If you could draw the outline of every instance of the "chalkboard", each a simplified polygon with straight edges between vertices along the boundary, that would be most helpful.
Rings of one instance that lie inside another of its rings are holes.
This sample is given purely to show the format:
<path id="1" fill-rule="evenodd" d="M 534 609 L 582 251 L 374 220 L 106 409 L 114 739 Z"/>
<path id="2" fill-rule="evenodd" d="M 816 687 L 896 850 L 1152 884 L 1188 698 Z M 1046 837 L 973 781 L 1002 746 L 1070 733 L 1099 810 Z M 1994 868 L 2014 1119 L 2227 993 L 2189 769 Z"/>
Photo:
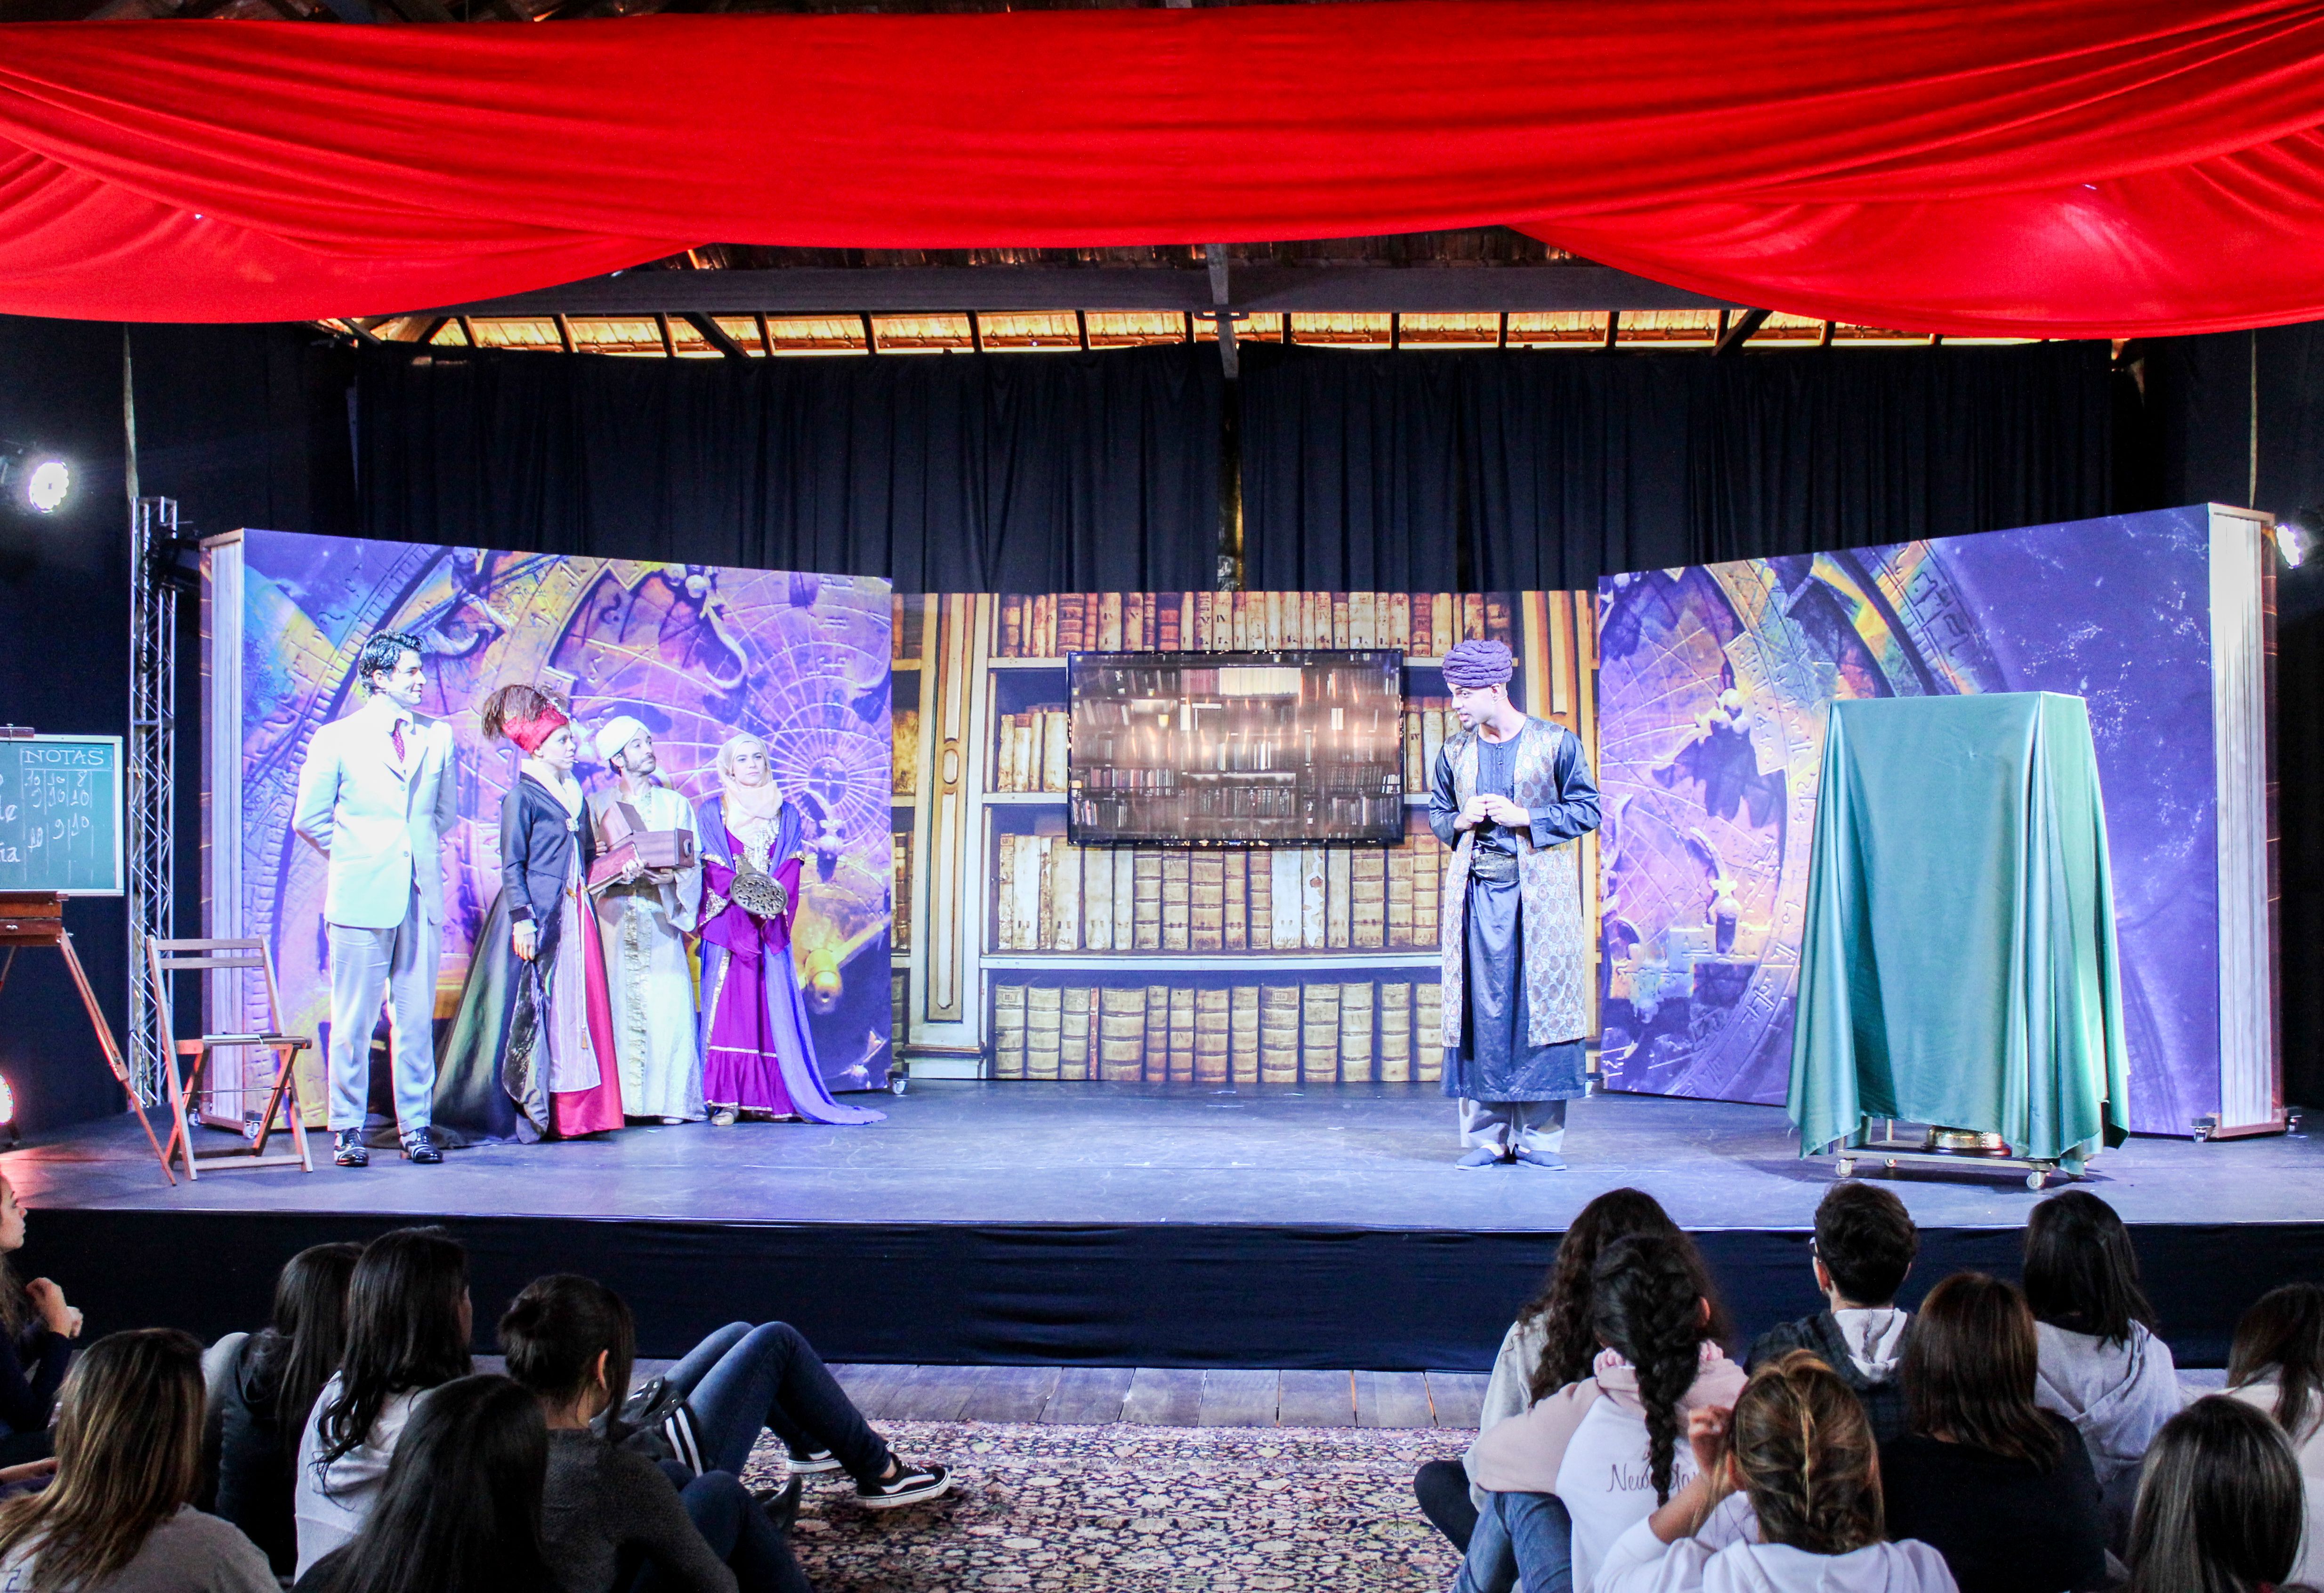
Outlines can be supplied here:
<path id="1" fill-rule="evenodd" d="M 58 892 L 74 895 L 120 895 L 124 891 L 123 742 L 120 737 L 43 735 L 23 740 L 0 740 L 0 892 Z"/>

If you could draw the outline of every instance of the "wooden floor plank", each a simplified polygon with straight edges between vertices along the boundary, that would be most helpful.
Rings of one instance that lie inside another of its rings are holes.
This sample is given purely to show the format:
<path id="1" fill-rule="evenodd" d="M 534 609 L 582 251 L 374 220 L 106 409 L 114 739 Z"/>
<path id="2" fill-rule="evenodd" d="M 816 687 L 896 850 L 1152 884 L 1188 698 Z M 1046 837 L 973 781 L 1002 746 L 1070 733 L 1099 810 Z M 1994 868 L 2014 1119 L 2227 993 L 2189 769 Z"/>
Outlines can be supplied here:
<path id="1" fill-rule="evenodd" d="M 915 1369 L 909 1366 L 891 1364 L 842 1364 L 828 1367 L 850 1399 L 868 1420 L 899 1420 L 899 1413 L 889 1406 L 905 1375 Z"/>
<path id="2" fill-rule="evenodd" d="M 1281 1425 L 1305 1427 L 1348 1427 L 1357 1425 L 1351 1374 L 1343 1371 L 1283 1370 L 1279 1377 L 1277 1420 Z"/>
<path id="3" fill-rule="evenodd" d="M 1358 1425 L 1370 1428 L 1422 1428 L 1434 1425 L 1426 1374 L 1413 1372 L 1357 1372 L 1353 1374 Z"/>
<path id="4" fill-rule="evenodd" d="M 1489 1379 L 1486 1375 L 1432 1371 L 1425 1374 L 1434 1417 L 1434 1425 L 1439 1428 L 1476 1428 L 1480 1423 L 1483 1394 Z"/>
<path id="5" fill-rule="evenodd" d="M 1061 1369 L 1055 1387 L 1038 1419 L 1044 1423 L 1101 1425 L 1125 1420 L 1123 1410 L 1136 1373 L 1133 1367 L 1068 1367 Z"/>
<path id="6" fill-rule="evenodd" d="M 1202 1404 L 1204 1374 L 1202 1370 L 1139 1368 L 1136 1372 L 1120 1412 L 1120 1421 L 1133 1424 L 1189 1426 L 1197 1425 Z"/>
<path id="7" fill-rule="evenodd" d="M 975 1372 L 991 1369 L 937 1366 L 920 1366 L 905 1368 L 885 1401 L 891 1420 L 957 1421 L 973 1386 Z"/>
<path id="8" fill-rule="evenodd" d="M 1001 1423 L 1038 1423 L 1059 1379 L 1059 1367 L 1003 1367 L 975 1368 L 976 1375 L 969 1380 L 969 1395 L 959 1414 L 960 1420 Z"/>
<path id="9" fill-rule="evenodd" d="M 1204 1372 L 1198 1423 L 1203 1426 L 1272 1426 L 1277 1424 L 1281 1374 L 1276 1371 L 1213 1369 Z"/>

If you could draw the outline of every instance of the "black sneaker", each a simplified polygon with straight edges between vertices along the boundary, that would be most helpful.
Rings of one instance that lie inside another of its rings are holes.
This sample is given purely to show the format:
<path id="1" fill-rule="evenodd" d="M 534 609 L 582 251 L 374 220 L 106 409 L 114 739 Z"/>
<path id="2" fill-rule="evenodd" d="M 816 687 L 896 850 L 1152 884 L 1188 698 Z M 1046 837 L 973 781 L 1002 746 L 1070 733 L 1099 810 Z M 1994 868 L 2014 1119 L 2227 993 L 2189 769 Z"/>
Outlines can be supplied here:
<path id="1" fill-rule="evenodd" d="M 825 1473 L 840 1469 L 841 1464 L 830 1450 L 821 1450 L 805 1455 L 792 1454 L 787 1456 L 788 1469 L 793 1476 Z"/>
<path id="2" fill-rule="evenodd" d="M 339 1130 L 337 1135 L 333 1158 L 336 1165 L 345 1167 L 358 1168 L 367 1166 L 369 1158 L 361 1128 Z"/>
<path id="3" fill-rule="evenodd" d="M 940 1496 L 950 1490 L 952 1482 L 946 1469 L 940 1466 L 918 1467 L 898 1460 L 895 1475 L 876 1483 L 858 1482 L 856 1492 L 857 1501 L 866 1509 L 889 1509 L 910 1506 Z"/>
<path id="4" fill-rule="evenodd" d="M 401 1146 L 403 1156 L 416 1165 L 430 1165 L 442 1164 L 443 1153 L 433 1144 L 429 1128 L 422 1126 L 402 1136 Z"/>
<path id="5" fill-rule="evenodd" d="M 781 1490 L 761 1489 L 753 1496 L 770 1524 L 779 1534 L 788 1534 L 798 1515 L 803 1491 L 803 1481 L 795 1475 Z"/>

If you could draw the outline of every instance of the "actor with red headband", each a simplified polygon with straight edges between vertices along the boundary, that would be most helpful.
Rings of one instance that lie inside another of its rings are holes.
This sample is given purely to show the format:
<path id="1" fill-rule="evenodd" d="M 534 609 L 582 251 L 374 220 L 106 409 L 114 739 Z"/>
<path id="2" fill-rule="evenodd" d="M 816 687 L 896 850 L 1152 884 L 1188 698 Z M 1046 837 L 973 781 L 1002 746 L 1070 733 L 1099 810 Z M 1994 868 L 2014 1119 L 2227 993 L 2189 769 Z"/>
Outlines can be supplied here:
<path id="1" fill-rule="evenodd" d="M 1513 1163 L 1560 1170 L 1567 1100 L 1586 1094 L 1585 1056 L 1591 964 L 1580 889 L 1579 837 L 1599 827 L 1600 801 L 1579 737 L 1557 723 L 1529 715 L 1509 699 L 1514 658 L 1500 641 L 1471 639 L 1447 649 L 1442 666 L 1461 732 L 1445 740 L 1431 772 L 1430 822 L 1440 841 L 1453 848 L 1440 912 L 1445 1092 L 1460 1100 L 1465 1168 Z"/>
<path id="2" fill-rule="evenodd" d="M 610 999 L 601 940 L 585 891 L 596 845 L 581 788 L 571 774 L 579 747 L 562 702 L 531 686 L 520 685 L 495 689 L 480 705 L 481 727 L 486 737 L 507 741 L 524 755 L 503 806 L 500 824 L 503 889 L 479 931 L 462 1000 L 441 1059 L 436 1111 L 447 1128 L 474 1138 L 567 1137 L 622 1127 L 623 1116 Z"/>
<path id="3" fill-rule="evenodd" d="M 456 820 L 454 746 L 448 723 L 416 714 L 427 685 L 417 637 L 382 631 L 364 641 L 354 672 L 364 705 L 313 732 L 302 768 L 291 828 L 328 858 L 325 913 L 331 986 L 331 1030 L 327 1051 L 330 1127 L 336 1137 L 335 1160 L 341 1166 L 364 1166 L 371 1040 L 385 1000 L 390 1017 L 394 1103 L 403 1152 L 417 1163 L 441 1162 L 429 1133 L 435 1076 L 432 1027 L 443 909 L 439 837 Z"/>

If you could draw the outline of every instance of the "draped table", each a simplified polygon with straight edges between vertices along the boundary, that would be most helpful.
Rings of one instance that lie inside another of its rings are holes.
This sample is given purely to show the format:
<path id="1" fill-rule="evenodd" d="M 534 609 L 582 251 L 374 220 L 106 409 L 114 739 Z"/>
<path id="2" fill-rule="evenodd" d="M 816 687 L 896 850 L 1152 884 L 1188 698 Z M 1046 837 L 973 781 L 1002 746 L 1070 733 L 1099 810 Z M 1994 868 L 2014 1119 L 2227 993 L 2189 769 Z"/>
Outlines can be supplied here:
<path id="1" fill-rule="evenodd" d="M 1869 1119 L 1887 1118 L 1997 1134 L 2022 1157 L 2079 1173 L 2086 1157 L 2127 1135 L 2126 1046 L 2104 812 L 2087 706 L 2079 696 L 2034 693 L 1834 701 L 1830 710 L 1804 921 L 1788 1105 L 1805 1156 L 1840 1143 L 1863 1146 Z"/>

